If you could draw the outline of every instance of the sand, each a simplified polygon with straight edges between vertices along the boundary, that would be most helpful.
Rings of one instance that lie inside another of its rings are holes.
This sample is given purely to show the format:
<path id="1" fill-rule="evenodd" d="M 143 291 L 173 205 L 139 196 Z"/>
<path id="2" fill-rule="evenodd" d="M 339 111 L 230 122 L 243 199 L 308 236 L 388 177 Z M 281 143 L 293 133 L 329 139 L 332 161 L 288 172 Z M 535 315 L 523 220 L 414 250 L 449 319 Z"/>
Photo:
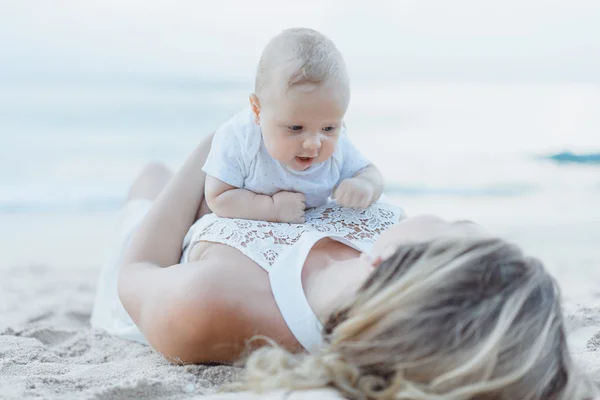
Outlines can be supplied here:
<path id="1" fill-rule="evenodd" d="M 110 400 L 136 398 L 151 399 L 205 399 L 221 384 L 235 379 L 241 370 L 226 366 L 173 366 L 148 347 L 116 338 L 90 328 L 89 321 L 97 276 L 116 218 L 114 212 L 87 216 L 28 215 L 0 217 L 0 399 L 85 399 Z M 521 225 L 496 223 L 501 234 L 523 245 L 528 251 L 542 258 L 562 287 L 571 351 L 580 366 L 600 382 L 600 255 L 600 229 L 597 221 L 555 224 L 528 223 Z M 295 394 L 292 398 L 328 398 L 326 391 Z M 249 394 L 217 395 L 215 399 L 252 398 Z M 274 393 L 270 398 L 284 398 L 285 393 Z"/>

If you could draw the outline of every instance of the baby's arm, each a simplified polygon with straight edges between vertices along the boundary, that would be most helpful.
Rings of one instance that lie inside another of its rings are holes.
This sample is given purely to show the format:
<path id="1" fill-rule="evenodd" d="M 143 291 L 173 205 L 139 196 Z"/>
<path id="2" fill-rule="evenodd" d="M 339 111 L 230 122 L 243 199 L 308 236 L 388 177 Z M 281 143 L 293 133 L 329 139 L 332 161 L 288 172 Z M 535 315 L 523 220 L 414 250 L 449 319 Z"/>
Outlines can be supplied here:
<path id="1" fill-rule="evenodd" d="M 383 192 L 384 185 L 382 175 L 377 167 L 370 163 L 368 166 L 358 171 L 353 177 L 343 180 L 335 190 L 333 196 L 337 203 L 345 207 L 356 208 L 365 208 L 377 201 Z"/>
<path id="2" fill-rule="evenodd" d="M 338 148 L 340 152 L 343 161 L 341 167 L 341 180 L 338 184 L 337 188 L 334 189 L 333 196 L 337 203 L 343 206 L 353 208 L 365 208 L 378 200 L 382 193 L 384 185 L 383 177 L 378 168 L 367 159 L 361 153 L 351 142 L 344 133 L 339 140 Z"/>
<path id="3" fill-rule="evenodd" d="M 352 179 L 356 179 L 364 181 L 366 185 L 371 187 L 372 191 L 372 198 L 369 203 L 369 205 L 373 203 L 379 199 L 383 191 L 384 187 L 384 180 L 382 175 L 378 168 L 374 164 L 370 164 L 365 168 L 357 172 Z"/>
<path id="4" fill-rule="evenodd" d="M 271 196 L 259 194 L 232 186 L 210 175 L 206 175 L 205 194 L 207 203 L 211 210 L 220 217 L 259 220 L 273 222 L 304 223 L 305 198 L 303 194 L 283 191 Z"/>

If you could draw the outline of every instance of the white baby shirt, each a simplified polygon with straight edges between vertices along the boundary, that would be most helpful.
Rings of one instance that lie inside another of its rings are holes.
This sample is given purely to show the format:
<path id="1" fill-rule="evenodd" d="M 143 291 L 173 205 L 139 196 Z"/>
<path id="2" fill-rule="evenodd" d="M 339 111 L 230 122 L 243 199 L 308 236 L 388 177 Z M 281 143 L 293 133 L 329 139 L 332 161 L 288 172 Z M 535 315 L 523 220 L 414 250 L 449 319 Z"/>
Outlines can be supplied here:
<path id="1" fill-rule="evenodd" d="M 307 170 L 297 171 L 287 167 L 271 157 L 264 146 L 260 126 L 255 123 L 251 109 L 247 108 L 237 114 L 216 131 L 209 155 L 203 169 L 206 173 L 232 186 L 271 196 L 280 191 L 288 191 L 299 192 L 305 195 L 307 207 L 317 207 L 325 204 L 332 193 L 333 188 L 343 180 L 351 177 L 371 163 L 350 142 L 343 127 L 333 156 L 324 162 L 310 166 Z"/>

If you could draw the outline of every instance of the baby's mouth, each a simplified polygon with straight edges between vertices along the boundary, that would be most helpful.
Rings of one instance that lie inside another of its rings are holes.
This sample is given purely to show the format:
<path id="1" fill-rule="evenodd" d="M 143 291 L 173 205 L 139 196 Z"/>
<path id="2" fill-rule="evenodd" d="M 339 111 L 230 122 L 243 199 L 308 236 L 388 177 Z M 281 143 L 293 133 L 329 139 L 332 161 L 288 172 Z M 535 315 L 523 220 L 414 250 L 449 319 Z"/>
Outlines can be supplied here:
<path id="1" fill-rule="evenodd" d="M 313 162 L 316 157 L 304 157 L 296 156 L 296 160 L 299 165 L 304 169 L 308 168 Z"/>

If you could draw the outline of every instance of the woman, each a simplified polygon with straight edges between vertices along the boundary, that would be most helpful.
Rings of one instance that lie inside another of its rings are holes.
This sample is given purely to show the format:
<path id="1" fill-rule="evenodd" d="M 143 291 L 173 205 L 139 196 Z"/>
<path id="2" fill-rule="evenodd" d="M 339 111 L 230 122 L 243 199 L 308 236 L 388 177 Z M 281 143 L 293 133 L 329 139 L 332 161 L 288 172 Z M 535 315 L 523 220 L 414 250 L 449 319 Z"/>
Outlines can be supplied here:
<path id="1" fill-rule="evenodd" d="M 220 219 L 210 214 L 203 200 L 204 175 L 201 170 L 210 145 L 210 137 L 197 148 L 174 176 L 158 165 L 148 166 L 133 185 L 123 215 L 122 252 L 102 270 L 91 324 L 125 338 L 148 343 L 167 358 L 181 363 L 234 362 L 248 349 L 248 340 L 259 335 L 271 337 L 279 346 L 258 349 L 248 360 L 247 375 L 239 386 L 258 391 L 281 387 L 294 389 L 333 386 L 350 398 L 460 399 L 584 399 L 591 387 L 574 370 L 567 349 L 557 287 L 537 259 L 525 257 L 517 247 L 491 237 L 471 223 L 447 223 L 435 217 L 410 218 L 397 223 L 401 213 L 393 207 L 378 204 L 362 212 L 348 212 L 332 206 L 316 210 L 305 226 Z M 254 348 L 265 343 L 252 340 Z M 194 226 L 197 215 L 203 216 Z"/>

